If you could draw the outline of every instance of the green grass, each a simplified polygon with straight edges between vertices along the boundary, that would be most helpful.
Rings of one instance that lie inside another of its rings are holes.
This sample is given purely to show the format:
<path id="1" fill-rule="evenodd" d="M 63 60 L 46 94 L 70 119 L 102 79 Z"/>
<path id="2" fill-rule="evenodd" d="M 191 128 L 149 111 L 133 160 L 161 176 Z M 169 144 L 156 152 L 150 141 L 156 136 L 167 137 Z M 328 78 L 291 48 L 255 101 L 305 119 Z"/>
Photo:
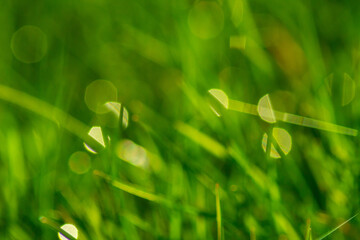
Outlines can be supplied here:
<path id="1" fill-rule="evenodd" d="M 360 126 L 360 44 L 360 5 L 355 1 L 295 0 L 291 1 L 239 0 L 205 1 L 125 0 L 34 0 L 3 0 L 0 4 L 0 173 L 0 239 L 22 240 L 41 239 L 58 239 L 58 231 L 69 239 L 75 238 L 60 227 L 64 224 L 73 224 L 78 230 L 78 239 L 290 239 L 317 239 L 356 240 L 360 235 L 359 208 L 360 174 L 358 130 Z M 286 112 L 294 119 L 272 121 L 257 112 L 259 99 L 268 94 L 274 112 L 271 117 L 284 117 Z M 210 92 L 220 94 L 218 100 L 209 94 L 210 89 L 221 89 Z M 289 146 L 288 133 L 291 137 L 291 150 L 287 153 L 284 146 Z M 111 102 L 111 108 L 106 108 L 105 102 Z M 96 153 L 87 151 L 85 144 Z M 309 118 L 320 120 L 309 123 Z"/>

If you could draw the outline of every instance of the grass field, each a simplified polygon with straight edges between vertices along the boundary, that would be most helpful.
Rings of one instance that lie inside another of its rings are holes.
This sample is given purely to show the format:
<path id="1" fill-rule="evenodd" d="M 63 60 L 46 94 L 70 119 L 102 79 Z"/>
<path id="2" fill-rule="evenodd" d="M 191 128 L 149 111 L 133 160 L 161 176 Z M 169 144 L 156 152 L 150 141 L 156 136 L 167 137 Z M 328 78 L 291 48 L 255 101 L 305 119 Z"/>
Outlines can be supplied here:
<path id="1" fill-rule="evenodd" d="M 132 239 L 254 239 L 305 240 L 313 239 L 360 240 L 360 221 L 358 216 L 360 197 L 359 129 L 360 125 L 360 5 L 357 1 L 289 0 L 220 0 L 216 1 L 116 0 L 1 0 L 0 5 L 0 172 L 0 239 L 24 240 L 41 239 Z"/>

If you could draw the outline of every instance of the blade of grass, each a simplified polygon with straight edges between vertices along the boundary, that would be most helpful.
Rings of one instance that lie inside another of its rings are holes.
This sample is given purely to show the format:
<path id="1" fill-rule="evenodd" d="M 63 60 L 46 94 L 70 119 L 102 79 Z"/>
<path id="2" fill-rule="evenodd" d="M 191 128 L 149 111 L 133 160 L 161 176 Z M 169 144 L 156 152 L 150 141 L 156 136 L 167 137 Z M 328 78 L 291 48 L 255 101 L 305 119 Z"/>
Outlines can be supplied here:
<path id="1" fill-rule="evenodd" d="M 41 216 L 39 219 L 40 222 L 48 226 L 52 229 L 60 233 L 65 237 L 70 240 L 76 240 L 76 238 L 75 238 L 71 235 L 62 229 L 60 227 L 58 224 L 48 218 Z"/>
<path id="2" fill-rule="evenodd" d="M 250 231 L 250 240 L 256 240 L 256 237 L 255 228 L 251 228 Z"/>
<path id="3" fill-rule="evenodd" d="M 141 190 L 136 187 L 126 183 L 123 183 L 119 181 L 114 179 L 110 176 L 98 170 L 94 170 L 93 173 L 94 175 L 102 178 L 108 182 L 113 186 L 123 191 L 146 200 L 157 203 L 164 206 L 172 209 L 179 210 L 192 214 L 197 214 L 205 216 L 211 217 L 214 215 L 213 214 L 206 212 L 205 212 L 194 207 L 188 205 L 178 204 L 164 197 L 142 190 Z"/>
<path id="4" fill-rule="evenodd" d="M 222 236 L 221 227 L 222 226 L 221 219 L 221 214 L 220 197 L 219 188 L 219 184 L 216 184 L 215 187 L 216 205 L 216 214 L 217 228 L 218 240 L 221 240 L 221 234 Z"/>
<path id="5" fill-rule="evenodd" d="M 294 240 L 299 240 L 301 239 L 298 234 L 293 225 L 283 213 L 279 212 L 274 212 L 273 215 L 274 220 L 277 228 L 278 228 L 278 233 L 285 233 L 289 239 Z"/>
<path id="6" fill-rule="evenodd" d="M 353 219 L 357 216 L 358 216 L 360 212 L 357 213 L 342 223 L 336 227 L 326 233 L 321 236 L 322 237 L 317 238 L 317 240 L 321 240 L 327 237 L 340 228 L 347 223 Z"/>
<path id="7" fill-rule="evenodd" d="M 87 135 L 89 127 L 77 119 L 71 116 L 62 110 L 52 105 L 32 96 L 18 90 L 8 87 L 9 86 L 0 85 L 0 99 L 14 104 L 33 112 L 54 122 L 84 140 L 88 140 L 89 138 Z"/>
<path id="8" fill-rule="evenodd" d="M 141 190 L 135 187 L 128 184 L 122 183 L 120 181 L 114 180 L 108 175 L 100 171 L 94 169 L 93 174 L 106 180 L 112 185 L 117 188 L 131 194 L 144 199 L 154 202 L 167 205 L 171 205 L 170 201 L 160 196 Z"/>
<path id="9" fill-rule="evenodd" d="M 335 124 L 325 121 L 297 115 L 285 112 L 278 111 L 274 110 L 275 118 L 277 121 L 281 121 L 287 123 L 316 129 L 345 135 L 354 136 L 358 136 L 358 130 L 339 125 Z M 254 115 L 260 115 L 257 111 L 257 105 L 244 102 L 232 99 L 229 99 L 229 110 Z"/>
<path id="10" fill-rule="evenodd" d="M 266 191 L 267 189 L 267 182 L 268 184 L 271 182 L 263 171 L 259 168 L 250 162 L 245 160 L 247 159 L 246 158 L 243 153 L 237 146 L 235 143 L 232 143 L 230 147 L 228 149 L 229 154 L 236 162 L 245 172 L 249 177 L 253 179 L 256 184 L 258 185 L 261 190 Z"/>
<path id="11" fill-rule="evenodd" d="M 309 218 L 307 221 L 306 229 L 305 240 L 312 240 L 311 229 L 311 222 Z"/>
<path id="12" fill-rule="evenodd" d="M 227 154 L 226 150 L 223 145 L 209 136 L 201 132 L 195 128 L 182 122 L 177 122 L 175 125 L 175 129 L 179 132 L 193 141 L 198 144 L 209 152 L 218 157 L 221 158 L 225 157 Z"/>

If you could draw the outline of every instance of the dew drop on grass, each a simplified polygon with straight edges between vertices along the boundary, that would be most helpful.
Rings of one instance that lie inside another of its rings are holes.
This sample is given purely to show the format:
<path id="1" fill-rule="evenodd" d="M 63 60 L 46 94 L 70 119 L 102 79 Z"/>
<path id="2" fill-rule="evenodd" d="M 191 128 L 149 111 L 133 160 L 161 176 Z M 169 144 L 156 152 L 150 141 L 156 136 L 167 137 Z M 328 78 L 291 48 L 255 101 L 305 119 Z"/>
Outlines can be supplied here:
<path id="1" fill-rule="evenodd" d="M 16 59 L 24 63 L 32 63 L 39 62 L 45 55 L 47 51 L 47 38 L 44 32 L 38 27 L 30 25 L 27 25 L 22 27 L 13 34 L 11 41 L 11 48 L 12 52 Z"/>
<path id="2" fill-rule="evenodd" d="M 117 90 L 115 86 L 114 86 L 112 82 L 105 80 L 96 80 L 91 83 L 86 87 L 85 94 L 85 99 L 84 99 L 87 106 L 90 110 L 96 113 L 101 114 L 107 113 L 111 111 L 105 104 L 108 102 L 113 102 L 117 101 Z"/>
<path id="3" fill-rule="evenodd" d="M 271 144 L 270 153 L 270 157 L 275 158 L 280 158 L 281 156 L 278 151 L 278 150 L 282 151 L 284 155 L 286 155 L 291 151 L 292 145 L 292 140 L 291 136 L 285 129 L 281 128 L 278 128 L 274 127 L 272 133 L 274 142 L 275 140 L 280 149 L 275 148 L 274 144 Z M 262 143 L 262 148 L 266 154 L 268 142 L 268 135 L 266 132 L 263 136 Z"/>
<path id="4" fill-rule="evenodd" d="M 77 239 L 78 237 L 78 230 L 74 225 L 70 224 L 65 224 L 61 226 L 62 231 L 63 230 L 74 238 Z M 59 232 L 58 231 L 58 236 L 60 240 L 68 240 L 70 239 L 64 236 L 64 235 Z"/>
<path id="5" fill-rule="evenodd" d="M 91 137 L 104 147 L 105 147 L 105 143 L 101 127 L 97 126 L 95 127 L 93 127 L 89 130 L 88 135 Z"/>
<path id="6" fill-rule="evenodd" d="M 105 140 L 108 139 L 106 140 L 110 141 L 110 137 L 104 138 L 103 132 L 100 126 L 94 126 L 89 130 L 88 135 L 90 136 L 90 140 L 92 140 L 94 141 L 85 143 L 85 141 L 84 144 L 85 149 L 94 154 L 95 154 L 99 153 L 97 152 L 105 148 L 107 144 L 106 144 Z"/>
<path id="7" fill-rule="evenodd" d="M 211 1 L 200 1 L 199 3 L 195 4 L 189 13 L 188 18 L 188 24 L 191 31 L 194 35 L 202 39 L 210 39 L 215 37 L 222 31 L 224 24 L 224 14 L 219 4 L 214 1 L 210 2 Z"/>

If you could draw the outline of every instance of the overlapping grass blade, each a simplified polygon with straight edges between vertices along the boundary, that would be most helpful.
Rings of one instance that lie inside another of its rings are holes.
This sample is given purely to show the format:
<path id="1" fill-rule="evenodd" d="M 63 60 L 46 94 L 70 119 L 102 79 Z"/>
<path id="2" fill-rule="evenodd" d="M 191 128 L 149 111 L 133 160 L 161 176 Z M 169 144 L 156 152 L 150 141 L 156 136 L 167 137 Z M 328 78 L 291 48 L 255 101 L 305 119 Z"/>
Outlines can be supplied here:
<path id="1" fill-rule="evenodd" d="M 340 224 L 336 227 L 326 233 L 321 236 L 322 237 L 317 238 L 317 240 L 321 240 L 324 239 L 340 228 L 347 223 L 359 215 L 360 212 L 357 213 L 342 223 Z"/>

